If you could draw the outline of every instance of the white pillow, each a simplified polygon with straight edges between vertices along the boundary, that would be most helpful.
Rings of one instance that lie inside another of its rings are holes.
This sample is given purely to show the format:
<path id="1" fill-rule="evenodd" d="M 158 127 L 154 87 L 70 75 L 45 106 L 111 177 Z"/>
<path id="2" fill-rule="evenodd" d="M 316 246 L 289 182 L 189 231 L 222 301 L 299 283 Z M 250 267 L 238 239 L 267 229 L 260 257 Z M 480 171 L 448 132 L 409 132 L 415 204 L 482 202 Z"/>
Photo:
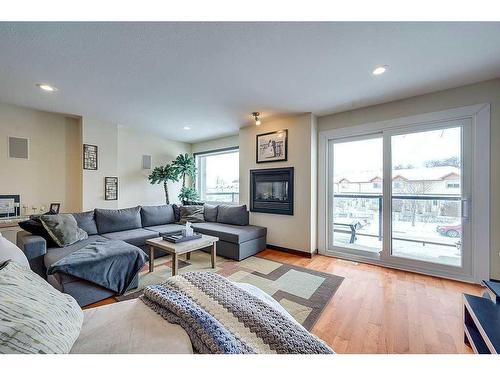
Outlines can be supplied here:
<path id="1" fill-rule="evenodd" d="M 8 260 L 13 260 L 17 262 L 22 265 L 24 265 L 29 268 L 29 264 L 27 259 L 25 255 L 21 249 L 14 244 L 3 237 L 0 232 L 0 265 Z"/>
<path id="2" fill-rule="evenodd" d="M 73 297 L 62 293 L 57 290 L 28 268 L 13 261 L 9 261 L 0 266 L 0 353 L 47 353 L 56 354 L 69 353 L 80 332 L 83 320 L 83 312 Z"/>

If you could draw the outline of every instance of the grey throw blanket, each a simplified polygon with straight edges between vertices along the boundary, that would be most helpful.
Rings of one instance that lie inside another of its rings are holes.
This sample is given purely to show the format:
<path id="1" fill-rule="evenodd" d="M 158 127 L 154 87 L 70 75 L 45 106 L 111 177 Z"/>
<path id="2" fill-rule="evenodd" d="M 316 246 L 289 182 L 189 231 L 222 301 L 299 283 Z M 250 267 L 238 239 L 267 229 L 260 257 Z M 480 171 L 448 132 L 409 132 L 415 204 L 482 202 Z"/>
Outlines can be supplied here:
<path id="1" fill-rule="evenodd" d="M 127 289 L 134 278 L 143 266 L 148 258 L 142 250 L 137 247 L 120 240 L 109 240 L 99 239 L 66 256 L 50 266 L 47 272 L 48 274 L 63 273 L 80 278 L 111 290 L 119 294 L 123 294 Z"/>
<path id="2" fill-rule="evenodd" d="M 329 354 L 333 352 L 327 345 L 296 322 L 287 317 L 267 303 L 235 285 L 225 278 L 217 274 L 205 272 L 188 272 L 168 279 L 164 284 L 146 287 L 142 299 L 146 304 L 171 323 L 180 324 L 190 336 L 194 348 L 200 353 L 229 354 L 264 353 L 303 354 Z"/>

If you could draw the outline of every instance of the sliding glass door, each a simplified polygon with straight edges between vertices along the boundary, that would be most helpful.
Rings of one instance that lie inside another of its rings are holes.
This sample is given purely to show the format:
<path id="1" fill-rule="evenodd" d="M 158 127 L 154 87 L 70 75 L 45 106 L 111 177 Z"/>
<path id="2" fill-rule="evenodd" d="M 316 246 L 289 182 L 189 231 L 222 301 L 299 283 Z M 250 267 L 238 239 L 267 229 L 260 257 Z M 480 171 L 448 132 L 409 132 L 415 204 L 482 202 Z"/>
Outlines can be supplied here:
<path id="1" fill-rule="evenodd" d="M 469 188 L 467 172 L 464 168 L 463 135 L 468 129 L 464 124 L 451 123 L 434 125 L 432 130 L 415 131 L 391 135 L 391 240 L 391 256 L 457 267 L 462 267 L 464 262 L 462 248 L 466 234 L 467 224 L 465 212 Z"/>
<path id="2" fill-rule="evenodd" d="M 383 177 L 383 143 L 382 134 L 342 139 L 332 143 L 333 164 L 332 199 L 333 211 L 332 234 L 332 245 L 343 251 L 357 253 L 362 253 L 366 255 L 377 254 L 382 250 L 382 199 Z"/>
<path id="3" fill-rule="evenodd" d="M 468 219 L 471 191 L 471 119 L 465 119 L 421 125 L 406 126 L 360 136 L 329 140 L 329 231 L 328 235 L 330 250 L 335 253 L 352 255 L 375 259 L 391 265 L 417 269 L 436 274 L 470 274 L 472 267 L 470 223 Z"/>

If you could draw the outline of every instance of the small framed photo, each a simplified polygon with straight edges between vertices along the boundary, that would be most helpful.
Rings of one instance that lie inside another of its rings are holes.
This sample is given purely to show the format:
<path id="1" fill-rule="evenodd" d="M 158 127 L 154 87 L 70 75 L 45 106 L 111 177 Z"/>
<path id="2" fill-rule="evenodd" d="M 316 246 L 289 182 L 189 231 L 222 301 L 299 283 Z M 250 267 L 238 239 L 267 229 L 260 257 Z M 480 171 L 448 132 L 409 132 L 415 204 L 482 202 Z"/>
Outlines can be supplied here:
<path id="1" fill-rule="evenodd" d="M 56 213 L 54 214 L 58 214 L 60 210 L 60 205 L 62 204 L 58 203 L 51 203 L 50 206 L 50 211 Z"/>
<path id="2" fill-rule="evenodd" d="M 288 145 L 288 129 L 256 135 L 256 162 L 259 163 L 287 161 Z"/>
<path id="3" fill-rule="evenodd" d="M 105 200 L 117 200 L 118 198 L 118 177 L 105 177 Z"/>
<path id="4" fill-rule="evenodd" d="M 83 169 L 90 170 L 97 170 L 98 168 L 98 146 L 94 145 L 87 144 L 83 144 Z"/>

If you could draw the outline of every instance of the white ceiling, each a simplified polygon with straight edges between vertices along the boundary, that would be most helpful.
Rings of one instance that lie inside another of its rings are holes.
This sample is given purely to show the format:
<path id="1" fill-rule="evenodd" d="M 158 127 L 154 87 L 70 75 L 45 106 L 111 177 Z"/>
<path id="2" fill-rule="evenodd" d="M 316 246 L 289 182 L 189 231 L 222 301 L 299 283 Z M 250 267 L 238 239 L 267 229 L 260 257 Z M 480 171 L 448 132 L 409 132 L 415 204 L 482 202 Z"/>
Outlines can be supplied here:
<path id="1" fill-rule="evenodd" d="M 463 85 L 500 76 L 500 23 L 277 23 L 0 23 L 0 101 L 51 111 L 87 116 L 147 131 L 172 139 L 190 142 L 236 133 L 238 128 L 249 123 L 251 111 L 261 111 L 264 117 L 287 113 L 310 112 L 321 115 Z M 50 95 L 34 87 L 38 82 L 48 82 L 60 90 Z M 387 64 L 391 67 L 385 75 L 374 77 L 370 72 L 378 64 Z M 182 130 L 184 126 L 192 127 L 190 131 Z"/>

